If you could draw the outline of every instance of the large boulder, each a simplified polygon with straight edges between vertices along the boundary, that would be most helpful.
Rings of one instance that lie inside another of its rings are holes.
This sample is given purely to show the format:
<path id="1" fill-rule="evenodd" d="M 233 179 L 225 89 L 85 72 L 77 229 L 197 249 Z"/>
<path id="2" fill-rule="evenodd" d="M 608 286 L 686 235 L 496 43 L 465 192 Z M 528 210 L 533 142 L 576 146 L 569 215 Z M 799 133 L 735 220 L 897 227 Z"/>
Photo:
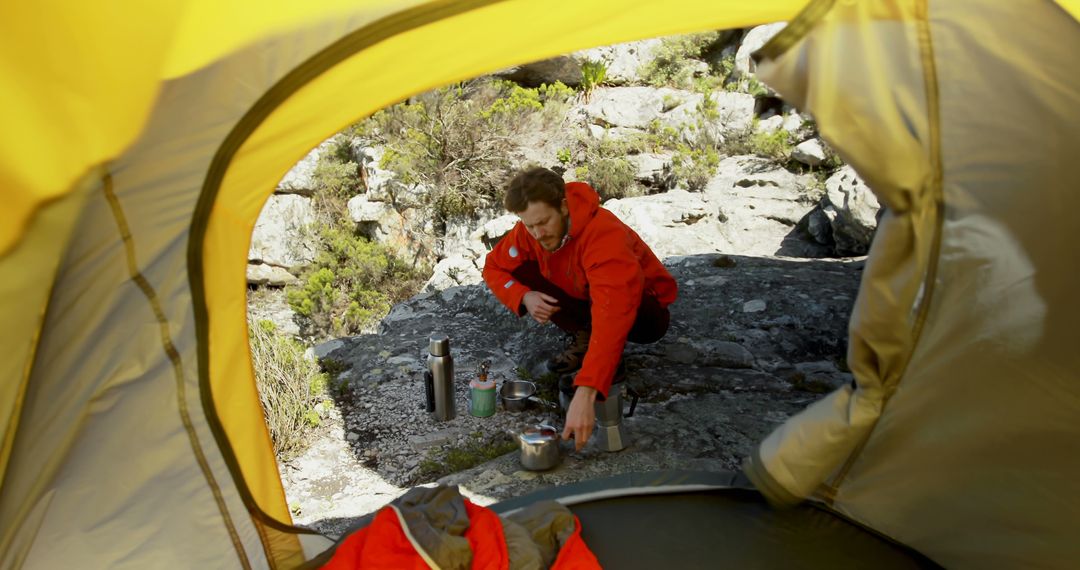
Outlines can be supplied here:
<path id="1" fill-rule="evenodd" d="M 357 224 L 357 231 L 368 238 L 402 252 L 409 250 L 410 243 L 406 229 L 406 220 L 389 202 L 378 202 L 372 201 L 365 195 L 359 195 L 350 199 L 347 204 L 348 213 L 352 221 Z"/>
<path id="2" fill-rule="evenodd" d="M 517 215 L 511 213 L 500 216 L 485 222 L 476 230 L 470 235 L 471 239 L 481 241 L 488 249 L 493 248 L 496 243 L 510 231 L 519 220 Z"/>
<path id="3" fill-rule="evenodd" d="M 249 261 L 284 267 L 290 267 L 306 265 L 314 259 L 316 248 L 315 240 L 306 229 L 316 220 L 308 197 L 292 194 L 271 196 L 263 207 L 254 229 L 248 255 Z"/>
<path id="4" fill-rule="evenodd" d="M 699 194 L 677 189 L 661 194 L 639 197 L 608 200 L 603 206 L 636 231 L 660 259 L 675 255 L 684 255 L 704 251 L 730 251 L 729 244 L 718 231 L 716 211 Z"/>
<path id="5" fill-rule="evenodd" d="M 820 139 L 812 138 L 796 145 L 793 149 L 791 154 L 791 158 L 809 166 L 817 166 L 823 163 L 827 158 L 825 149 Z"/>
<path id="6" fill-rule="evenodd" d="M 735 72 L 741 76 L 750 76 L 756 71 L 756 64 L 750 56 L 762 47 L 778 33 L 786 27 L 786 22 L 779 22 L 755 27 L 749 30 L 744 37 L 736 53 L 734 65 Z"/>
<path id="7" fill-rule="evenodd" d="M 582 81 L 582 64 L 586 61 L 600 62 L 606 65 L 605 83 L 613 85 L 623 85 L 637 82 L 639 71 L 655 58 L 656 48 L 662 43 L 658 38 L 598 47 L 517 66 L 498 71 L 494 75 L 531 87 L 547 84 L 552 84 L 558 81 L 569 86 L 579 86 Z"/>
<path id="8" fill-rule="evenodd" d="M 552 84 L 558 81 L 570 86 L 578 86 L 582 80 L 581 62 L 572 55 L 566 54 L 509 68 L 495 72 L 495 76 L 504 78 L 525 86 L 534 87 L 544 84 Z"/>
<path id="9" fill-rule="evenodd" d="M 366 146 L 360 141 L 356 140 L 353 144 L 354 154 L 363 172 L 366 199 L 371 202 L 387 202 L 401 210 L 418 207 L 422 204 L 423 196 L 429 192 L 429 188 L 421 184 L 407 184 L 401 181 L 392 171 L 381 168 L 380 164 L 385 151 L 382 147 Z"/>
<path id="10" fill-rule="evenodd" d="M 722 159 L 716 173 L 703 190 L 704 197 L 711 204 L 722 224 L 719 232 L 730 244 L 728 251 L 752 255 L 779 255 L 799 257 L 825 257 L 832 254 L 830 248 L 806 239 L 798 228 L 800 221 L 815 209 L 820 199 L 813 191 L 813 178 L 809 175 L 795 174 L 767 160 L 751 156 L 736 156 Z"/>
<path id="11" fill-rule="evenodd" d="M 688 104 L 695 95 L 700 99 L 701 95 L 667 88 L 634 87 L 606 88 L 596 89 L 589 102 L 583 109 L 590 123 L 606 127 L 616 127 L 645 130 L 654 119 L 660 118 L 670 101 L 677 100 L 680 106 Z"/>
<path id="12" fill-rule="evenodd" d="M 649 39 L 594 48 L 575 53 L 581 60 L 601 61 L 606 65 L 605 83 L 613 85 L 624 85 L 638 83 L 640 79 L 640 71 L 655 59 L 657 49 L 662 43 L 660 39 Z"/>
<path id="13" fill-rule="evenodd" d="M 704 95 L 688 91 L 665 88 L 639 87 L 626 87 L 609 89 L 597 89 L 589 103 L 583 106 L 583 112 L 593 127 L 604 127 L 606 133 L 620 134 L 619 129 L 645 130 L 655 121 L 684 133 L 691 127 L 696 127 L 701 114 L 698 109 L 704 101 Z M 704 127 L 713 131 L 714 140 L 722 140 L 723 132 L 744 129 L 752 122 L 754 115 L 754 99 L 750 94 L 720 91 L 710 94 L 710 101 L 716 113 L 705 121 Z"/>
<path id="14" fill-rule="evenodd" d="M 868 252 L 871 241 L 876 230 L 880 205 L 875 195 L 850 166 L 844 166 L 826 180 L 826 194 L 821 203 L 822 210 L 830 222 L 836 253 L 842 255 L 864 255 Z"/>
<path id="15" fill-rule="evenodd" d="M 483 280 L 480 270 L 472 259 L 459 255 L 454 255 L 441 260 L 435 265 L 432 277 L 424 284 L 423 291 L 441 291 L 452 287 L 478 284 Z"/>
<path id="16" fill-rule="evenodd" d="M 671 154 L 643 153 L 625 157 L 635 167 L 635 178 L 638 182 L 654 191 L 665 191 L 674 187 L 676 181 L 673 172 L 673 162 Z"/>
<path id="17" fill-rule="evenodd" d="M 249 285 L 277 287 L 282 287 L 296 282 L 297 278 L 286 270 L 280 267 L 259 263 L 255 263 L 247 265 L 247 281 Z"/>

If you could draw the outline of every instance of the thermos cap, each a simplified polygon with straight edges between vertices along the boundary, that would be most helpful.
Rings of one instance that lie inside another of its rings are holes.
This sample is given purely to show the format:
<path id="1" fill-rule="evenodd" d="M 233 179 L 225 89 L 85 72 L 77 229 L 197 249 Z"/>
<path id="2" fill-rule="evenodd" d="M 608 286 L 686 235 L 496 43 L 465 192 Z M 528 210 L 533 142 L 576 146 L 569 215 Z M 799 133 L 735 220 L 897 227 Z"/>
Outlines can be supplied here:
<path id="1" fill-rule="evenodd" d="M 434 356 L 450 356 L 449 337 L 443 333 L 434 333 L 429 338 L 429 353 Z"/>

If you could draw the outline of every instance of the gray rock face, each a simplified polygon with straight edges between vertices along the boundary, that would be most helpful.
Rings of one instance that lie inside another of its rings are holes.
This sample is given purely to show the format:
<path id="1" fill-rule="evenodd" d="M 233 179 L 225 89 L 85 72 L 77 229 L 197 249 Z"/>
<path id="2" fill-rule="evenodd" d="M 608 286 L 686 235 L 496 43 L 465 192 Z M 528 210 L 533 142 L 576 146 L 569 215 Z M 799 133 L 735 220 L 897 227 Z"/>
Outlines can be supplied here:
<path id="1" fill-rule="evenodd" d="M 501 70 L 492 74 L 526 86 L 535 87 L 544 84 L 552 84 L 557 80 L 569 86 L 579 86 L 582 80 L 581 61 L 572 55 L 561 55 L 555 57 Z"/>
<path id="2" fill-rule="evenodd" d="M 756 157 L 739 156 L 722 159 L 717 173 L 703 191 L 705 199 L 717 209 L 719 218 L 723 223 L 719 228 L 720 236 L 731 245 L 719 251 L 736 252 L 757 255 L 781 255 L 797 257 L 824 257 L 832 254 L 831 248 L 806 240 L 798 227 L 800 221 L 814 209 L 820 198 L 811 191 L 812 179 L 809 175 L 796 175 Z"/>
<path id="3" fill-rule="evenodd" d="M 293 167 L 286 174 L 278 184 L 275 191 L 281 194 L 299 194 L 307 196 L 311 196 L 315 187 L 314 180 L 314 174 L 319 158 L 331 143 L 328 139 L 312 150 Z"/>
<path id="4" fill-rule="evenodd" d="M 674 97 L 689 97 L 686 92 L 665 88 L 659 89 L 648 87 L 627 87 L 623 88 L 599 88 L 594 91 L 589 103 L 583 107 L 591 123 L 607 127 L 618 127 L 642 130 L 646 129 L 651 121 L 662 113 L 665 107 L 665 96 L 669 101 Z"/>
<path id="5" fill-rule="evenodd" d="M 252 285 L 279 287 L 283 287 L 297 281 L 297 278 L 286 270 L 280 267 L 263 264 L 249 264 L 247 267 L 247 282 Z"/>
<path id="6" fill-rule="evenodd" d="M 298 195 L 272 195 L 264 206 L 254 228 L 248 256 L 250 261 L 283 267 L 291 267 L 309 263 L 314 259 L 315 245 L 304 229 L 313 223 L 314 218 L 309 199 Z"/>
<path id="7" fill-rule="evenodd" d="M 611 200 L 604 203 L 604 207 L 612 212 L 638 233 L 660 258 L 676 255 L 685 255 L 696 252 L 726 250 L 728 244 L 719 231 L 715 210 L 700 194 L 679 190 L 673 190 L 665 193 L 649 196 Z"/>
<path id="8" fill-rule="evenodd" d="M 662 125 L 682 131 L 695 124 L 698 109 L 705 97 L 699 93 L 667 88 L 637 87 L 596 89 L 589 103 L 581 108 L 592 127 L 601 127 L 603 131 L 593 132 L 593 136 L 600 137 L 603 133 L 614 137 L 646 129 L 654 119 Z M 725 131 L 745 128 L 752 121 L 754 114 L 754 97 L 745 93 L 719 91 L 710 95 L 711 101 L 715 105 L 717 118 L 704 125 L 715 132 L 714 137 L 721 136 Z"/>
<path id="9" fill-rule="evenodd" d="M 532 87 L 559 81 L 569 86 L 579 86 L 582 81 L 582 64 L 586 61 L 602 62 L 606 67 L 605 82 L 612 85 L 621 85 L 638 82 L 640 70 L 655 58 L 655 50 L 662 42 L 658 39 L 649 39 L 641 41 L 598 47 L 514 67 L 499 71 L 495 75 Z"/>
<path id="10" fill-rule="evenodd" d="M 486 504 L 547 486 L 625 472 L 658 469 L 733 469 L 774 426 L 819 397 L 823 387 L 844 379 L 837 365 L 845 355 L 847 322 L 862 266 L 838 261 L 801 261 L 714 255 L 671 257 L 665 261 L 680 285 L 679 298 L 671 308 L 673 324 L 662 341 L 648 345 L 628 344 L 623 356 L 627 371 L 626 385 L 640 396 L 633 417 L 625 419 L 631 446 L 611 455 L 590 444 L 581 453 L 567 452 L 560 467 L 540 474 L 522 471 L 516 451 L 442 478 L 441 482 L 462 484 Z M 533 372 L 543 394 L 553 395 L 551 380 L 538 377 L 544 360 L 563 347 L 563 336 L 556 328 L 513 316 L 482 284 L 423 294 L 397 306 L 380 326 L 380 333 L 347 338 L 329 357 L 350 368 L 334 396 L 345 433 L 355 434 L 343 449 L 383 480 L 400 487 L 427 482 L 421 464 L 447 450 L 468 448 L 475 433 L 484 441 L 506 441 L 526 425 L 541 422 L 562 426 L 562 414 L 538 405 L 516 414 L 500 410 L 490 418 L 475 418 L 467 414 L 468 384 L 481 360 L 491 360 L 491 377 L 499 383 L 519 376 L 518 369 Z M 424 410 L 423 374 L 429 333 L 448 332 L 455 361 L 458 418 L 437 423 Z M 312 521 L 313 526 L 343 524 L 343 520 Z M 760 300 L 761 309 L 746 313 L 743 308 Z M 349 489 L 343 500 L 364 491 Z"/>
<path id="11" fill-rule="evenodd" d="M 408 259 L 415 248 L 409 229 L 409 221 L 396 210 L 390 202 L 371 201 L 367 195 L 359 195 L 350 199 L 347 204 L 349 216 L 357 225 L 357 231 L 372 240 L 387 246 L 400 256 Z"/>
<path id="12" fill-rule="evenodd" d="M 881 208 L 877 198 L 850 166 L 844 166 L 830 177 L 826 182 L 827 195 L 822 203 L 822 210 L 829 219 L 837 252 L 842 255 L 863 255 L 867 253 L 877 225 L 877 215 Z"/>
<path id="13" fill-rule="evenodd" d="M 606 66 L 606 83 L 613 85 L 619 85 L 632 84 L 640 80 L 640 71 L 656 58 L 655 52 L 662 42 L 658 38 L 599 47 L 581 51 L 576 54 L 580 58 L 603 62 Z"/>
<path id="14" fill-rule="evenodd" d="M 284 290 L 280 288 L 268 287 L 261 287 L 257 289 L 249 289 L 247 308 L 249 319 L 255 322 L 267 320 L 273 323 L 278 330 L 285 335 L 296 337 L 300 335 L 300 329 L 295 319 L 295 313 L 287 303 Z"/>
<path id="15" fill-rule="evenodd" d="M 511 230 L 520 219 L 514 214 L 504 214 L 481 225 L 470 237 L 482 241 L 489 249 Z"/>
<path id="16" fill-rule="evenodd" d="M 786 27 L 787 23 L 779 22 L 755 27 L 748 31 L 737 51 L 735 61 L 735 71 L 744 75 L 755 73 L 756 65 L 750 56 L 762 47 L 774 36 Z"/>
<path id="17" fill-rule="evenodd" d="M 354 151 L 365 174 L 366 191 L 364 195 L 369 202 L 386 202 L 401 210 L 419 207 L 422 202 L 422 198 L 430 189 L 421 185 L 412 185 L 403 183 L 390 171 L 382 169 L 379 165 L 385 150 L 381 148 L 364 146 L 361 140 L 353 140 Z"/>
<path id="18" fill-rule="evenodd" d="M 435 266 L 432 277 L 427 281 L 424 287 L 424 291 L 439 291 L 463 285 L 470 285 L 479 283 L 483 280 L 480 271 L 472 260 L 456 255 L 440 260 Z"/>
<path id="19" fill-rule="evenodd" d="M 667 154 L 644 153 L 636 155 L 632 155 L 625 157 L 635 168 L 635 178 L 644 185 L 655 190 L 667 190 L 673 187 L 675 181 L 672 169 L 672 156 Z"/>

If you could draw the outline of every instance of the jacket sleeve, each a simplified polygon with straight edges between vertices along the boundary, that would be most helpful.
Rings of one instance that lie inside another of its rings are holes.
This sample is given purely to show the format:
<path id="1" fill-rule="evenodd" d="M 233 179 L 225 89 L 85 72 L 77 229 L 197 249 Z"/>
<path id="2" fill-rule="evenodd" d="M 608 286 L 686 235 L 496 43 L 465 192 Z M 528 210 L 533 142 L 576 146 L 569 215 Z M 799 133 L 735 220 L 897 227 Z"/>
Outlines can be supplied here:
<path id="1" fill-rule="evenodd" d="M 486 257 L 482 275 L 485 282 L 494 295 L 516 315 L 521 316 L 524 311 L 521 305 L 522 298 L 530 289 L 515 280 L 511 274 L 525 262 L 535 260 L 531 245 L 527 240 L 532 239 L 525 229 L 522 223 L 518 222 L 504 238 L 500 240 Z"/>
<path id="2" fill-rule="evenodd" d="M 630 329 L 636 318 L 644 286 L 644 274 L 633 250 L 631 236 L 621 231 L 612 231 L 596 237 L 594 242 L 583 248 L 583 262 L 590 293 L 592 330 L 588 349 L 582 367 L 575 380 L 575 385 L 594 387 L 606 399 Z"/>

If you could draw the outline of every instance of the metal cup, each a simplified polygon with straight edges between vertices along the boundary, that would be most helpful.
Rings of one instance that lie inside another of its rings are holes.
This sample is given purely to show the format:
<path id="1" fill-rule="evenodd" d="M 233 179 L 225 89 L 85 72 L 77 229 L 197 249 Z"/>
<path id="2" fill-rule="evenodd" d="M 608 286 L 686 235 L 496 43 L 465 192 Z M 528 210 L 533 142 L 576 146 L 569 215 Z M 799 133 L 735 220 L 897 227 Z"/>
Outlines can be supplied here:
<path id="1" fill-rule="evenodd" d="M 555 428 L 548 425 L 542 424 L 526 428 L 519 436 L 519 442 L 521 449 L 520 462 L 525 469 L 533 471 L 544 471 L 555 467 L 560 463 L 559 435 Z"/>

